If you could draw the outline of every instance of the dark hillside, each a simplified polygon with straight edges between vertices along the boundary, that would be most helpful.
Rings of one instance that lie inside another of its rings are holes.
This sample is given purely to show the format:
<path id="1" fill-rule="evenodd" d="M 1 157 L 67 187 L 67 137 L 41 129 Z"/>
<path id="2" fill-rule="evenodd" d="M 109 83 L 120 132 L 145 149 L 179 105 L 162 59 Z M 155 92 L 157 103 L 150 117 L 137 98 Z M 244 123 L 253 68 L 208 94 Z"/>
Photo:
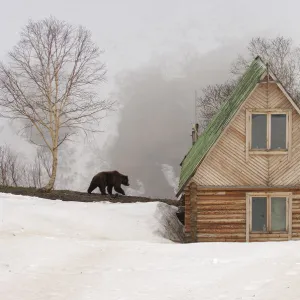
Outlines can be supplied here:
<path id="1" fill-rule="evenodd" d="M 32 188 L 16 187 L 0 186 L 0 193 L 9 193 L 19 195 L 35 196 L 37 197 L 54 200 L 70 201 L 83 202 L 92 202 L 107 201 L 115 203 L 119 202 L 120 203 L 148 202 L 156 201 L 165 203 L 170 205 L 179 206 L 181 205 L 181 201 L 168 199 L 158 199 L 142 197 L 130 196 L 126 196 L 120 195 L 112 197 L 108 196 L 103 196 L 99 193 L 87 194 L 89 193 L 80 192 L 65 190 L 54 190 L 50 192 L 45 192 Z"/>

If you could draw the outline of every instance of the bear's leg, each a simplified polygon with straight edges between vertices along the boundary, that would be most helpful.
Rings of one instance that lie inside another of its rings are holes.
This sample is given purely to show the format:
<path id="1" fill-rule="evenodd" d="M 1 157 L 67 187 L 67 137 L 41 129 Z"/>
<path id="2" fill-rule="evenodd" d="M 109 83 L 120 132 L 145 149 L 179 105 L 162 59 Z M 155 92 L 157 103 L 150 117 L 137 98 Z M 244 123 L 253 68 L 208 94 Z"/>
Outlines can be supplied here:
<path id="1" fill-rule="evenodd" d="M 106 191 L 105 190 L 105 186 L 102 182 L 99 186 L 99 188 L 101 192 L 102 195 L 107 195 Z"/>
<path id="2" fill-rule="evenodd" d="M 123 189 L 119 186 L 114 186 L 115 191 L 121 194 L 125 195 L 125 193 Z"/>
<path id="3" fill-rule="evenodd" d="M 88 189 L 88 193 L 91 194 L 91 192 L 98 186 L 92 181 L 90 184 L 89 188 Z"/>
<path id="4" fill-rule="evenodd" d="M 113 185 L 108 185 L 107 188 L 108 194 L 111 195 L 112 195 L 112 191 Z"/>

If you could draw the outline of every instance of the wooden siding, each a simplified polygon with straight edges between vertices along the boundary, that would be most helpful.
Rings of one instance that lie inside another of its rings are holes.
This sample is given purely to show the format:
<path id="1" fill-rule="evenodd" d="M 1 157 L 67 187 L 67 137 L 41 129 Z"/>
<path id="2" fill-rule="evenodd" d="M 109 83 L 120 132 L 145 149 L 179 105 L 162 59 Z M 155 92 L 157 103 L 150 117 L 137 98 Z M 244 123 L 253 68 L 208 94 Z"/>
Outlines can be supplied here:
<path id="1" fill-rule="evenodd" d="M 296 195 L 299 198 L 293 198 L 292 209 L 292 239 L 295 240 L 299 240 L 300 238 L 300 194 Z"/>
<path id="2" fill-rule="evenodd" d="M 266 234 L 258 233 L 250 233 L 250 242 L 257 242 L 274 241 L 287 241 L 288 239 L 288 234 L 286 233 L 280 233 L 282 234 L 274 233 L 264 233 Z"/>
<path id="3" fill-rule="evenodd" d="M 211 191 L 201 190 L 201 187 L 197 187 L 192 183 L 192 187 L 193 191 L 190 190 L 190 186 L 186 187 L 185 192 L 185 233 L 187 242 L 247 242 L 247 231 L 249 232 L 249 221 L 250 215 L 247 211 L 247 195 L 251 190 Z M 292 229 L 291 236 L 287 233 L 249 233 L 249 238 L 248 242 L 277 241 L 286 241 L 289 239 L 296 240 L 300 239 L 300 191 L 295 190 L 290 198 L 292 201 L 292 210 L 291 219 Z M 196 213 L 196 219 L 193 220 Z M 247 215 L 249 216 L 247 221 Z"/>
<path id="4" fill-rule="evenodd" d="M 230 125 L 205 158 L 194 175 L 193 179 L 199 186 L 294 186 L 300 185 L 300 116 L 276 84 L 270 82 L 268 90 L 266 84 L 260 84 L 245 102 L 235 117 Z M 287 154 L 281 155 L 257 155 L 249 154 L 249 160 L 246 159 L 246 109 L 260 109 L 262 108 L 275 109 L 292 109 L 292 131 L 291 135 L 292 141 L 292 148 L 290 160 Z"/>
<path id="5" fill-rule="evenodd" d="M 225 194 L 204 193 L 198 192 L 197 204 L 198 208 L 197 227 L 197 240 L 200 242 L 246 242 L 246 199 L 245 192 L 229 192 Z"/>
<path id="6" fill-rule="evenodd" d="M 184 215 L 185 221 L 184 220 L 185 226 L 184 224 L 185 237 L 185 241 L 188 242 L 190 241 L 191 222 L 191 214 L 190 216 L 191 211 L 190 194 L 189 190 L 187 187 L 184 192 L 185 213 Z"/>

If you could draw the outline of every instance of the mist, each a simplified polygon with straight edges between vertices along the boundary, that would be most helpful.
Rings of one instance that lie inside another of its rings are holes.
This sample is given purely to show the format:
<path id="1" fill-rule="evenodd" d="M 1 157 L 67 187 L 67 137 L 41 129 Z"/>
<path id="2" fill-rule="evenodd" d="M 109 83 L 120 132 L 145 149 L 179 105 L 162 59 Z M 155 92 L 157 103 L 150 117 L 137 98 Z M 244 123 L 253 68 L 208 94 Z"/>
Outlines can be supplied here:
<path id="1" fill-rule="evenodd" d="M 94 41 L 104 50 L 103 61 L 107 66 L 108 72 L 107 82 L 98 89 L 105 97 L 110 96 L 120 103 L 121 108 L 101 121 L 101 129 L 105 132 L 86 138 L 81 135 L 76 136 L 73 141 L 62 145 L 59 150 L 59 164 L 55 189 L 69 189 L 86 191 L 93 175 L 102 170 L 116 169 L 129 176 L 131 184 L 130 188 L 125 188 L 125 193 L 170 198 L 174 197 L 180 170 L 179 164 L 191 146 L 191 128 L 194 121 L 194 95 L 196 89 L 199 96 L 202 88 L 208 84 L 220 83 L 228 79 L 230 64 L 246 47 L 251 37 L 258 36 L 267 36 L 280 34 L 292 37 L 296 43 L 300 42 L 297 28 L 299 3 L 290 0 L 283 15 L 281 1 L 273 1 L 272 12 L 266 16 L 270 3 L 258 1 L 245 2 L 230 0 L 224 5 L 223 1 L 189 1 L 189 5 L 172 1 L 137 1 L 119 2 L 90 0 L 87 4 L 77 0 L 63 2 L 56 0 L 49 2 L 33 0 L 28 3 L 23 1 L 9 2 L 5 3 L 5 12 L 0 20 L 3 30 L 1 34 L 0 56 L 5 62 L 7 53 L 19 39 L 20 29 L 25 26 L 29 18 L 40 19 L 44 16 L 54 15 L 60 19 L 74 24 L 85 26 L 92 31 Z M 36 147 L 17 135 L 18 126 L 11 126 L 7 120 L 0 119 L 1 145 L 7 144 L 30 160 L 36 156 Z M 39 137 L 33 137 L 36 142 Z"/>
<path id="2" fill-rule="evenodd" d="M 142 182 L 146 197 L 174 198 L 180 172 L 180 163 L 192 144 L 191 137 L 192 124 L 195 120 L 195 90 L 200 94 L 202 88 L 208 84 L 221 83 L 230 77 L 230 65 L 239 53 L 243 53 L 246 43 L 238 41 L 225 44 L 202 56 L 195 51 L 190 51 L 189 55 L 182 56 L 179 61 L 178 57 L 162 56 L 153 58 L 148 64 L 119 76 L 117 80 L 117 92 L 118 98 L 123 105 L 118 128 L 119 135 L 115 142 L 110 146 L 109 157 L 111 167 L 129 176 L 131 183 L 131 188 L 138 188 Z"/>
<path id="3" fill-rule="evenodd" d="M 105 132 L 96 134 L 87 139 L 82 135 L 74 136 L 73 141 L 62 145 L 59 152 L 59 164 L 55 188 L 82 191 L 86 191 L 90 181 L 97 172 L 116 169 L 120 172 L 129 176 L 130 187 L 124 188 L 127 195 L 133 195 L 157 198 L 167 198 L 174 199 L 177 189 L 180 171 L 180 163 L 192 145 L 191 136 L 192 125 L 195 121 L 195 90 L 200 96 L 202 88 L 208 84 L 221 83 L 230 78 L 230 65 L 237 55 L 243 53 L 249 39 L 242 40 L 230 40 L 223 43 L 216 49 L 201 55 L 199 49 L 190 48 L 167 54 L 154 56 L 149 62 L 129 71 L 123 71 L 116 76 L 111 91 L 108 95 L 117 101 L 119 105 L 117 110 L 108 114 L 101 122 L 101 129 Z M 8 132 L 14 132 L 18 126 L 4 126 L 5 135 L 12 146 L 22 143 L 22 150 L 26 150 L 27 157 L 33 159 L 35 155 L 35 147 L 14 134 L 9 136 Z M 40 135 L 33 134 L 30 138 L 39 144 Z"/>

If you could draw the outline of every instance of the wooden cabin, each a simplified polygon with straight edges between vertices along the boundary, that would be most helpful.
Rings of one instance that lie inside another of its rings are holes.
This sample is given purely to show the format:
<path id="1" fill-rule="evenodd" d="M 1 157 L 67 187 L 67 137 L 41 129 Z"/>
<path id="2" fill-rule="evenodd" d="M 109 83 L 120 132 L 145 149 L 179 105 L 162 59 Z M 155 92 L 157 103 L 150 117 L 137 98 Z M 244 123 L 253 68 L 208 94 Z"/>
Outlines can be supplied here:
<path id="1" fill-rule="evenodd" d="M 179 186 L 177 196 L 183 195 L 185 204 L 185 233 L 188 242 L 246 242 L 269 241 L 283 241 L 300 239 L 300 110 L 298 106 L 278 80 L 275 75 L 258 56 L 248 68 L 230 97 L 210 122 L 204 132 L 198 138 L 194 129 L 193 134 L 197 139 L 181 163 L 181 170 Z"/>

